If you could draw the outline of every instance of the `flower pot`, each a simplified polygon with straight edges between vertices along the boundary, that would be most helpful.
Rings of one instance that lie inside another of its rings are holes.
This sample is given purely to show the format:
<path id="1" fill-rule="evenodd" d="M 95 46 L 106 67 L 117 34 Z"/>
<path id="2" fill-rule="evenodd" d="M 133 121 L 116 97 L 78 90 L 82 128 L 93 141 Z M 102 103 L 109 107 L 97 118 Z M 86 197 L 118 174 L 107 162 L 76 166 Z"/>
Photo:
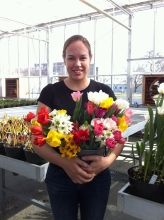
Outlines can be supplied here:
<path id="1" fill-rule="evenodd" d="M 0 155 L 6 155 L 4 147 L 4 143 L 2 142 L 0 142 Z"/>
<path id="2" fill-rule="evenodd" d="M 132 167 L 128 169 L 129 182 L 130 186 L 130 193 L 133 195 L 156 202 L 163 203 L 164 201 L 164 184 L 151 184 L 143 182 L 142 182 L 138 180 L 133 177 L 133 171 L 134 167 Z"/>
<path id="3" fill-rule="evenodd" d="M 41 165 L 45 164 L 46 163 L 48 162 L 35 153 L 30 151 L 24 150 L 25 155 L 26 159 L 26 161 L 32 164 Z"/>
<path id="4" fill-rule="evenodd" d="M 26 160 L 24 152 L 23 147 L 18 147 L 20 146 L 16 147 L 13 147 L 9 145 L 5 144 L 4 147 L 6 155 L 6 156 L 16 159 L 24 161 Z"/>
<path id="5" fill-rule="evenodd" d="M 84 156 L 93 156 L 91 155 L 105 156 L 107 151 L 106 148 L 106 146 L 103 147 L 95 150 L 91 150 L 81 149 L 81 151 L 77 154 L 80 159 Z M 88 163 L 92 162 L 90 161 L 86 162 Z"/>

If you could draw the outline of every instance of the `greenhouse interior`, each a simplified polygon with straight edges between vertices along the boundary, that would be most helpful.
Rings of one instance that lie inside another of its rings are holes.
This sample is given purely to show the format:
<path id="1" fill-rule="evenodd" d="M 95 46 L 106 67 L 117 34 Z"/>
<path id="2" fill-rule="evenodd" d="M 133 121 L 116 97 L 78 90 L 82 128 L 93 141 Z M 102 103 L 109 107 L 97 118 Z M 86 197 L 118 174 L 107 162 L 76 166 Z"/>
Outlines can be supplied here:
<path id="1" fill-rule="evenodd" d="M 89 68 L 88 77 L 98 82 L 108 85 L 113 91 L 117 98 L 127 100 L 135 112 L 134 121 L 134 131 L 130 130 L 125 135 L 128 141 L 133 133 L 138 134 L 132 138 L 139 140 L 143 132 L 139 132 L 144 129 L 145 121 L 144 115 L 148 105 L 154 108 L 157 97 L 159 84 L 164 83 L 164 31 L 162 30 L 164 18 L 164 0 L 39 0 L 6 0 L 1 2 L 0 13 L 0 100 L 37 100 L 42 90 L 46 85 L 55 83 L 65 79 L 68 75 L 63 59 L 62 54 L 64 42 L 73 35 L 81 35 L 87 38 L 90 43 L 92 52 L 92 59 Z M 163 204 L 145 203 L 145 201 L 138 201 L 133 198 L 129 204 L 120 199 L 124 197 L 124 191 L 123 194 L 114 205 L 109 204 L 104 220 L 125 220 L 136 220 L 140 219 L 145 220 L 164 220 Z M 12 204 L 8 211 L 8 215 L 1 211 L 5 209 L 2 201 L 5 197 L 4 181 L 4 171 L 8 162 L 12 168 L 12 162 L 0 155 L 0 178 L 0 199 L 0 219 L 5 220 L 40 219 L 53 219 L 49 208 L 39 202 L 37 206 L 46 210 L 40 217 L 41 209 L 34 211 L 26 210 L 28 217 L 24 214 L 16 214 L 12 216 Z M 36 166 L 27 168 L 22 164 L 16 164 L 19 173 L 15 171 L 15 161 L 13 168 L 8 170 L 15 174 L 9 177 L 17 184 L 18 178 L 21 184 L 21 175 L 25 176 L 21 170 L 21 165 L 26 171 L 30 168 L 32 172 L 25 177 L 33 179 L 30 185 L 32 189 L 36 179 L 42 182 L 46 167 L 44 167 L 38 171 Z M 9 114 L 24 114 L 28 111 L 36 111 L 36 105 L 32 105 L 28 109 L 8 110 Z M 0 113 L 2 119 L 2 114 L 7 113 L 7 110 L 1 108 Z M 121 160 L 130 160 L 131 156 L 127 157 L 124 154 Z M 123 181 L 122 185 L 115 189 L 118 192 L 125 184 Z M 116 164 L 113 170 L 120 169 L 121 165 Z M 119 180 L 121 173 L 114 172 Z M 5 204 L 9 203 L 13 198 L 9 198 Z M 130 208 L 125 211 L 126 203 Z M 41 189 L 39 193 L 41 194 L 42 190 L 42 185 L 38 185 Z M 33 172 L 37 172 L 36 177 L 33 177 Z M 30 200 L 31 205 L 37 201 Z M 22 189 L 27 179 L 23 181 Z M 31 218 L 34 214 L 39 215 Z"/>
<path id="2" fill-rule="evenodd" d="M 117 95 L 125 98 L 132 104 L 152 104 L 153 102 L 149 94 L 150 86 L 158 76 L 163 77 L 164 61 L 163 34 L 161 30 L 164 13 L 164 4 L 162 0 L 158 1 L 145 1 L 131 0 L 115 2 L 108 0 L 98 0 L 82 1 L 74 0 L 68 1 L 64 0 L 56 1 L 44 0 L 41 4 L 37 1 L 13 1 L 7 0 L 1 5 L 0 28 L 0 77 L 1 83 L 0 92 L 0 96 L 8 98 L 37 98 L 41 90 L 46 84 L 55 82 L 67 75 L 62 56 L 62 49 L 64 41 L 72 35 L 76 34 L 80 34 L 86 37 L 90 42 L 93 56 L 88 75 L 92 79 L 109 85 Z M 7 6 L 10 5 L 10 10 Z"/>

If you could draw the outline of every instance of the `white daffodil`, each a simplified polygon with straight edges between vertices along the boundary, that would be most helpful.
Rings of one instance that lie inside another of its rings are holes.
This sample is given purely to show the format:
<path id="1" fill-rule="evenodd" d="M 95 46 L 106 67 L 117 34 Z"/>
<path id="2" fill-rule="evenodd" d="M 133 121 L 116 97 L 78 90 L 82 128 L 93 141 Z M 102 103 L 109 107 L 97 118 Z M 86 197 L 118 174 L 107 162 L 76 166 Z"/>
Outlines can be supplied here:
<path id="1" fill-rule="evenodd" d="M 82 130 L 87 130 L 85 129 L 91 130 L 91 126 L 88 124 L 89 125 L 84 124 L 80 126 L 81 131 Z"/>
<path id="2" fill-rule="evenodd" d="M 53 111 L 48 114 L 53 117 L 59 114 L 57 110 L 55 108 Z"/>
<path id="3" fill-rule="evenodd" d="M 106 140 L 103 135 L 99 135 L 101 136 L 95 136 L 95 140 L 96 142 L 100 142 L 100 146 L 104 146 L 106 141 Z"/>
<path id="4" fill-rule="evenodd" d="M 122 110 L 120 109 L 125 109 L 129 108 L 129 102 L 127 100 L 121 99 L 117 99 L 115 102 L 118 108 L 118 109 Z"/>
<path id="5" fill-rule="evenodd" d="M 110 137 L 110 138 L 114 137 L 113 133 L 112 132 L 108 130 L 104 130 L 103 133 L 103 134 L 105 138 L 106 139 Z"/>
<path id="6" fill-rule="evenodd" d="M 87 93 L 88 97 L 88 100 L 96 104 L 97 105 L 99 105 L 102 101 L 107 99 L 109 96 L 109 95 L 103 92 L 102 91 L 101 89 L 99 92 L 89 92 Z"/>
<path id="7" fill-rule="evenodd" d="M 54 130 L 61 133 L 66 134 L 67 134 L 71 131 L 73 126 L 72 124 L 73 124 L 70 120 L 70 116 L 69 116 L 66 114 L 59 114 L 55 116 L 52 119 L 52 124 L 49 128 L 50 130 Z"/>
<path id="8" fill-rule="evenodd" d="M 68 126 L 64 126 L 62 127 L 58 127 L 58 131 L 59 133 L 63 133 L 65 135 L 69 133 L 70 133 L 69 127 Z"/>
<path id="9" fill-rule="evenodd" d="M 158 88 L 158 92 L 161 94 L 164 94 L 164 83 L 161 83 Z"/>

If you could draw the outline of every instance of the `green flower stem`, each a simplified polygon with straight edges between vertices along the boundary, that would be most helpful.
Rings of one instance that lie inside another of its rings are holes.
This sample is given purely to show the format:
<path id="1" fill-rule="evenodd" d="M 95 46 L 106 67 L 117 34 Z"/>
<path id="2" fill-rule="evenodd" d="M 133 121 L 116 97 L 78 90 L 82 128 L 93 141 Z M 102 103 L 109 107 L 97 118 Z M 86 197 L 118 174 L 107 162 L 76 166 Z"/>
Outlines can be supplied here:
<path id="1" fill-rule="evenodd" d="M 148 171 L 148 168 L 152 154 L 153 150 L 154 142 L 154 135 L 155 137 L 154 132 L 153 117 L 153 111 L 151 107 L 149 106 L 148 105 L 149 117 L 150 115 L 149 128 L 149 143 L 150 149 L 148 153 L 147 160 L 145 166 L 144 180 L 145 182 Z"/>
<path id="2" fill-rule="evenodd" d="M 78 100 L 76 103 L 75 109 L 73 113 L 73 115 L 71 119 L 71 121 L 75 122 L 79 120 L 78 119 L 80 115 L 81 108 L 82 102 L 82 97 L 79 102 Z"/>

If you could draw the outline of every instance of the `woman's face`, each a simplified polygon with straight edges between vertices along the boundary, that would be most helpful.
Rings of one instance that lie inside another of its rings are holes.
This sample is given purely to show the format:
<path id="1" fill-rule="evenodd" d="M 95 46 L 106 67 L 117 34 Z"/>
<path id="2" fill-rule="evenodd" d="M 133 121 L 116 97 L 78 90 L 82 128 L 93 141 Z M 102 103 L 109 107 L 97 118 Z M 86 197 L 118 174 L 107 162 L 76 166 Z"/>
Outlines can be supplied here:
<path id="1" fill-rule="evenodd" d="M 88 48 L 86 47 L 84 43 L 80 41 L 77 41 L 72 43 L 67 47 L 66 51 L 66 55 L 64 58 L 64 62 L 66 66 L 69 77 L 75 80 L 80 80 L 86 77 L 87 74 L 89 70 L 89 65 L 91 61 L 91 57 L 89 54 Z"/>

